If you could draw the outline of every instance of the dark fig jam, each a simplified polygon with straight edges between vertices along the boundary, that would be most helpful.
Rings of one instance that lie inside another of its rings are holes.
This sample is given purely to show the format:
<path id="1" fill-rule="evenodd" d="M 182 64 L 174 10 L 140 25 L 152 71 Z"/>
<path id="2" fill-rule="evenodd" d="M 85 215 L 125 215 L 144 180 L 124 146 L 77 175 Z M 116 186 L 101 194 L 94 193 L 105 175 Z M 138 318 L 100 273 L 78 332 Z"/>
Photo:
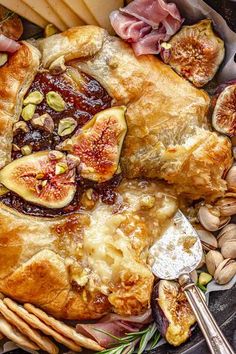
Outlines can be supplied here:
<path id="1" fill-rule="evenodd" d="M 35 129 L 28 120 L 27 123 L 30 130 L 28 133 L 21 132 L 14 136 L 13 142 L 19 149 L 25 145 L 30 145 L 32 149 L 32 152 L 55 149 L 58 144 L 68 138 L 76 132 L 74 130 L 72 134 L 61 137 L 57 134 L 58 126 L 59 122 L 62 118 L 71 117 L 75 119 L 77 123 L 77 129 L 81 128 L 86 123 L 97 113 L 107 108 L 111 107 L 111 98 L 103 87 L 94 79 L 83 73 L 80 73 L 82 80 L 81 85 L 76 84 L 66 73 L 58 75 L 52 75 L 48 72 L 43 72 L 37 74 L 31 86 L 26 95 L 34 91 L 38 91 L 42 93 L 44 97 L 43 101 L 37 106 L 35 113 L 41 115 L 47 113 L 52 117 L 55 127 L 53 132 L 51 134 L 40 129 Z M 58 92 L 66 103 L 66 108 L 61 112 L 57 112 L 48 106 L 45 96 L 50 91 Z M 15 159 L 22 156 L 20 149 L 19 151 L 12 151 L 12 158 Z"/>
<path id="2" fill-rule="evenodd" d="M 58 144 L 70 137 L 97 113 L 107 108 L 111 107 L 111 98 L 103 87 L 94 79 L 83 73 L 78 73 L 78 77 L 81 77 L 81 83 L 75 82 L 68 73 L 69 67 L 66 73 L 57 75 L 53 75 L 46 71 L 37 74 L 32 84 L 25 97 L 30 93 L 34 91 L 39 91 L 43 94 L 44 98 L 42 102 L 38 104 L 35 112 L 39 115 L 47 113 L 52 117 L 54 124 L 54 130 L 50 133 L 43 130 L 34 128 L 30 122 L 30 120 L 26 122 L 29 129 L 28 133 L 21 131 L 13 137 L 13 141 L 12 160 L 22 157 L 21 148 L 26 145 L 31 146 L 32 153 L 38 151 L 55 149 Z M 51 209 L 35 205 L 26 201 L 11 191 L 0 197 L 0 201 L 9 206 L 24 214 L 37 216 L 52 217 L 69 214 L 85 208 L 82 201 L 85 191 L 93 189 L 92 198 L 95 200 L 101 199 L 104 203 L 111 204 L 115 203 L 116 195 L 115 190 L 121 180 L 121 175 L 116 175 L 109 181 L 101 184 L 86 180 L 77 175 L 77 191 L 73 200 L 69 205 L 61 209 Z M 65 110 L 58 112 L 49 107 L 46 101 L 46 94 L 50 91 L 55 91 L 61 95 L 66 104 Z M 77 124 L 76 130 L 70 134 L 62 137 L 58 135 L 58 125 L 61 119 L 67 117 L 71 117 L 75 119 Z M 21 116 L 20 120 L 24 120 Z"/>

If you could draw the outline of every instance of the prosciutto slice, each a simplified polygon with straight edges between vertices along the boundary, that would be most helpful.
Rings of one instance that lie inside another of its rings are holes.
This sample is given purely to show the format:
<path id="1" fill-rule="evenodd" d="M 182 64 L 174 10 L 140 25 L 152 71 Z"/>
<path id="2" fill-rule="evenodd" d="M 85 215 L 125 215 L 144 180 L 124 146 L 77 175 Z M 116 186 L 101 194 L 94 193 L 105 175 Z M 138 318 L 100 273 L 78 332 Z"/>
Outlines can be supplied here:
<path id="1" fill-rule="evenodd" d="M 180 15 L 178 9 L 174 3 L 167 3 L 163 0 L 135 0 L 125 7 L 112 12 L 110 18 L 111 23 L 115 31 L 120 37 L 128 42 L 132 45 L 134 51 L 137 56 L 144 54 L 158 54 L 160 51 L 160 46 L 161 42 L 169 40 L 170 37 L 176 33 L 181 26 L 183 20 Z"/>
<path id="2" fill-rule="evenodd" d="M 144 325 L 150 323 L 152 318 L 151 317 L 151 310 L 147 310 L 144 314 L 137 316 L 124 317 L 114 314 L 109 314 L 101 319 L 98 323 L 91 324 L 77 324 L 76 328 L 77 332 L 82 334 L 93 339 L 100 345 L 103 347 L 108 348 L 113 344 L 116 343 L 116 339 L 105 333 L 108 333 L 117 337 L 122 337 L 131 332 L 136 332 L 140 330 Z"/>
<path id="3" fill-rule="evenodd" d="M 0 52 L 6 52 L 13 53 L 19 49 L 20 48 L 20 44 L 13 40 L 6 37 L 5 35 L 1 34 L 0 35 Z"/>

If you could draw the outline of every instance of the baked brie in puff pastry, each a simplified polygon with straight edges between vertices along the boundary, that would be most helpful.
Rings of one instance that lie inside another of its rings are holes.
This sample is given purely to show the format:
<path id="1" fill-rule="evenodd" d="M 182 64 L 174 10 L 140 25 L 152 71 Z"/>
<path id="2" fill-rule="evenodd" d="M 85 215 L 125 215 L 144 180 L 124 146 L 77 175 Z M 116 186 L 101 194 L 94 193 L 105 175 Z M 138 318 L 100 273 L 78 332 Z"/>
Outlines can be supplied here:
<path id="1" fill-rule="evenodd" d="M 135 57 L 130 47 L 118 38 L 109 36 L 105 30 L 92 26 L 82 26 L 39 41 L 36 47 L 23 41 L 20 48 L 0 70 L 0 181 L 1 185 L 0 210 L 0 291 L 20 301 L 35 304 L 57 317 L 71 319 L 93 319 L 111 311 L 124 315 L 138 314 L 148 307 L 153 283 L 153 277 L 148 262 L 148 250 L 177 209 L 177 194 L 183 194 L 192 199 L 202 198 L 211 199 L 224 194 L 225 184 L 222 177 L 231 164 L 231 147 L 228 139 L 210 131 L 207 120 L 209 97 L 203 90 L 196 89 L 167 66 L 153 56 Z"/>

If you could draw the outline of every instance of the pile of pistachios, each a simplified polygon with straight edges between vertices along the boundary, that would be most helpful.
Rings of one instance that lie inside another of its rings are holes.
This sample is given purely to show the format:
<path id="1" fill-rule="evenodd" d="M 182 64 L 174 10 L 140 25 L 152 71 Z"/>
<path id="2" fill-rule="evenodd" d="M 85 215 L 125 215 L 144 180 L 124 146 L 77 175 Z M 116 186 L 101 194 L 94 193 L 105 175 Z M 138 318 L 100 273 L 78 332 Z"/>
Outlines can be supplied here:
<path id="1" fill-rule="evenodd" d="M 13 134 L 16 135 L 22 132 L 26 133 L 30 131 L 28 124 L 28 122 L 35 128 L 42 130 L 48 133 L 52 133 L 55 127 L 53 119 L 47 112 L 41 115 L 35 113 L 37 106 L 45 99 L 49 107 L 58 112 L 64 111 L 66 107 L 66 104 L 60 94 L 54 91 L 51 91 L 46 94 L 46 98 L 40 91 L 33 91 L 27 95 L 23 102 L 23 108 L 21 113 L 21 117 L 24 118 L 13 125 Z M 59 136 L 63 137 L 72 133 L 77 127 L 77 123 L 75 119 L 71 117 L 65 117 L 59 121 L 57 132 Z M 31 154 L 32 150 L 32 146 L 28 145 L 23 146 L 21 149 L 14 144 L 13 145 L 13 150 L 17 151 L 21 150 L 22 155 L 27 155 Z"/>
<path id="2" fill-rule="evenodd" d="M 198 221 L 201 223 L 195 226 L 201 240 L 204 252 L 204 256 L 198 268 L 206 267 L 208 273 L 204 272 L 198 282 L 202 285 L 206 285 L 213 277 L 218 284 L 226 284 L 233 278 L 236 273 L 236 224 L 232 222 L 232 218 L 236 213 L 236 165 L 233 165 L 227 174 L 226 179 L 228 189 L 224 197 L 219 199 L 212 205 L 207 204 L 201 205 L 198 210 Z"/>

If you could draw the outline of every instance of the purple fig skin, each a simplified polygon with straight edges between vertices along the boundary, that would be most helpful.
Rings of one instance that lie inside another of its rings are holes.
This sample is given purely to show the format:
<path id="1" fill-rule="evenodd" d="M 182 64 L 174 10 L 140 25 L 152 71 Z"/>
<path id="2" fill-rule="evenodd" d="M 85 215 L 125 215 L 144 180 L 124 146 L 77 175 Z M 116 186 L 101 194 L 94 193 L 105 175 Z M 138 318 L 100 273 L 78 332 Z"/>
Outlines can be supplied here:
<path id="1" fill-rule="evenodd" d="M 196 326 L 196 320 L 194 316 L 188 303 L 186 298 L 180 289 L 178 283 L 171 281 L 160 280 L 154 287 L 153 289 L 151 301 L 152 313 L 158 329 L 162 336 L 171 344 L 175 346 L 179 346 L 184 342 L 189 339 L 192 333 Z M 175 310 L 177 311 L 175 314 Z"/>
<path id="2" fill-rule="evenodd" d="M 231 85 L 236 84 L 236 79 L 232 79 L 234 80 L 231 80 L 221 84 L 218 86 L 217 87 L 215 91 L 215 95 L 218 96 L 219 96 L 222 91 L 227 87 Z"/>
<path id="3" fill-rule="evenodd" d="M 154 287 L 152 293 L 151 302 L 152 314 L 157 326 L 158 330 L 164 338 L 167 331 L 169 324 L 169 322 L 164 313 L 157 300 L 159 296 L 159 290 L 160 280 Z"/>

